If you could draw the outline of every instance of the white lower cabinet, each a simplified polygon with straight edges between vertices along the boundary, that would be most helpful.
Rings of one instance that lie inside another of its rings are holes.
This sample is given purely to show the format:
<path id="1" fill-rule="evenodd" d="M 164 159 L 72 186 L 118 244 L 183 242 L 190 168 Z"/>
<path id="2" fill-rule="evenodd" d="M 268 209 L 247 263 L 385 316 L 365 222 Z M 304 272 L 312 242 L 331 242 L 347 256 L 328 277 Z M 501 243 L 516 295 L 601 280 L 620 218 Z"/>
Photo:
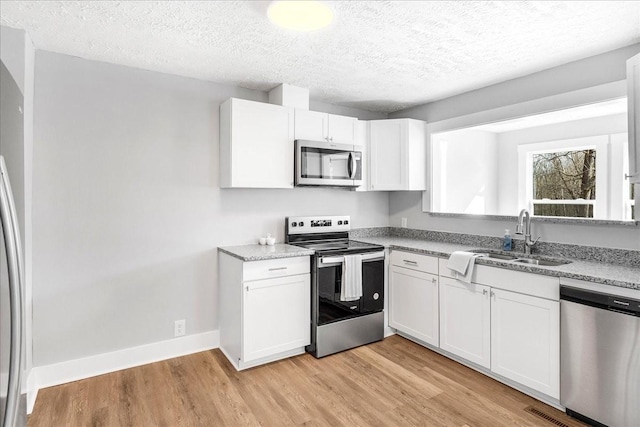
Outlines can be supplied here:
<path id="1" fill-rule="evenodd" d="M 268 356 L 308 345 L 310 341 L 310 278 L 308 273 L 280 278 L 244 282 L 243 297 L 243 326 L 242 361 L 248 362 Z"/>
<path id="2" fill-rule="evenodd" d="M 393 250 L 390 258 L 389 325 L 407 336 L 439 348 L 485 369 L 488 374 L 495 374 L 555 399 L 559 399 L 560 358 L 559 347 L 559 278 L 481 265 L 476 266 L 472 283 L 468 284 L 455 279 L 447 266 L 447 260 L 415 253 Z"/>
<path id="3" fill-rule="evenodd" d="M 269 260 L 247 262 L 220 252 L 219 257 L 219 302 L 220 324 L 220 348 L 232 364 L 240 370 L 305 352 L 304 347 L 310 343 L 310 261 L 308 256 Z"/>
<path id="4" fill-rule="evenodd" d="M 491 312 L 490 287 L 476 284 L 467 284 L 448 277 L 440 277 L 440 348 L 486 368 L 491 368 Z"/>
<path id="5" fill-rule="evenodd" d="M 435 257 L 400 251 L 392 251 L 390 257 L 389 290 L 389 326 L 407 335 L 429 344 L 438 346 L 439 341 L 438 266 L 438 259 Z"/>
<path id="6" fill-rule="evenodd" d="M 559 398 L 559 302 L 499 289 L 492 289 L 491 314 L 492 321 L 491 336 L 491 371 L 555 398 Z"/>
<path id="7" fill-rule="evenodd" d="M 438 276 L 401 267 L 391 266 L 390 271 L 390 310 L 389 325 L 394 328 L 424 342 L 437 346 L 439 341 L 438 320 Z"/>

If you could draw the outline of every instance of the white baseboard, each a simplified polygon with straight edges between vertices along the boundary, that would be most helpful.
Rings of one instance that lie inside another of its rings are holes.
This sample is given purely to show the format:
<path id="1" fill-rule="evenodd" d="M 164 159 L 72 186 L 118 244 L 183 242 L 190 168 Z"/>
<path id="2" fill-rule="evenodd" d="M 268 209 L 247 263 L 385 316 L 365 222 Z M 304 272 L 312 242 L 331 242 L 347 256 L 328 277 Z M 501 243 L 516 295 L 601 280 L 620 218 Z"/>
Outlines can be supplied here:
<path id="1" fill-rule="evenodd" d="M 44 366 L 34 367 L 28 380 L 34 386 L 29 388 L 31 392 L 28 398 L 28 412 L 31 413 L 39 389 L 62 384 L 116 371 L 172 358 L 208 350 L 219 347 L 219 331 L 215 330 L 203 333 L 121 350 Z"/>

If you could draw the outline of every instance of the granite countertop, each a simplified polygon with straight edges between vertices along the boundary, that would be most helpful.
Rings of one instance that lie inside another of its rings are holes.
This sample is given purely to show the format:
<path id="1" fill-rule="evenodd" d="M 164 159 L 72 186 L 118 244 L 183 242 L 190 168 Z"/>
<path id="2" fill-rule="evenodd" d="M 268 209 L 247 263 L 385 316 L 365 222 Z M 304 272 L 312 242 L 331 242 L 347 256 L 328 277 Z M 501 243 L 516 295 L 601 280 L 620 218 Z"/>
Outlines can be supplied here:
<path id="1" fill-rule="evenodd" d="M 558 266 L 544 266 L 523 264 L 480 257 L 476 259 L 476 264 L 483 265 L 488 265 L 515 270 L 558 277 L 562 277 L 615 286 L 640 290 L 640 268 L 638 267 L 571 259 L 571 263 Z M 426 240 L 387 236 L 380 236 L 376 237 L 358 237 L 354 240 L 382 245 L 388 248 L 409 251 L 444 257 L 448 257 L 453 251 L 477 249 L 482 247 L 462 244 L 447 243 L 430 241 Z"/>
<path id="2" fill-rule="evenodd" d="M 243 261 L 254 261 L 294 257 L 314 255 L 314 251 L 296 246 L 285 244 L 276 244 L 272 246 L 253 244 L 251 245 L 230 246 L 224 247 L 218 247 L 219 251 L 240 259 Z"/>

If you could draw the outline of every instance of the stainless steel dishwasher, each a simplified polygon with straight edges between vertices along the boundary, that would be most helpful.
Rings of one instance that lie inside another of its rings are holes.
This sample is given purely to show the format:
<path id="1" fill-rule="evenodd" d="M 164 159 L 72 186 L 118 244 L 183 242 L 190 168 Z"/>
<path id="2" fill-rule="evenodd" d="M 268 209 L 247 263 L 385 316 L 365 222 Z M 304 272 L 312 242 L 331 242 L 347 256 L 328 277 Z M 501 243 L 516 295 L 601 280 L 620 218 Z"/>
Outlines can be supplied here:
<path id="1" fill-rule="evenodd" d="M 624 296 L 564 286 L 560 287 L 561 306 L 561 385 L 560 402 L 567 410 L 567 414 L 596 426 L 626 427 L 640 426 L 640 299 L 631 298 L 637 291 L 624 288 Z"/>

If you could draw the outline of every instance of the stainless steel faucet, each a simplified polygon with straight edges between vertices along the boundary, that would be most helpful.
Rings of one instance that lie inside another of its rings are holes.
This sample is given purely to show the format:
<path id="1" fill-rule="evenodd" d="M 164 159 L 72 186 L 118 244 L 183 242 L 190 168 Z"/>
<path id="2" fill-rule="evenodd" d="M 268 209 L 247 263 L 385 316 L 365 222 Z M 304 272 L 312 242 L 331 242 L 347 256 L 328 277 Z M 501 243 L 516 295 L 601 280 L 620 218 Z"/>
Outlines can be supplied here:
<path id="1" fill-rule="evenodd" d="M 524 234 L 524 252 L 526 254 L 531 254 L 531 248 L 537 243 L 540 238 L 539 236 L 535 241 L 531 241 L 531 218 L 529 213 L 527 209 L 522 209 L 519 214 L 518 221 L 515 233 L 520 235 Z M 524 228 L 524 233 L 523 232 L 523 226 Z"/>

